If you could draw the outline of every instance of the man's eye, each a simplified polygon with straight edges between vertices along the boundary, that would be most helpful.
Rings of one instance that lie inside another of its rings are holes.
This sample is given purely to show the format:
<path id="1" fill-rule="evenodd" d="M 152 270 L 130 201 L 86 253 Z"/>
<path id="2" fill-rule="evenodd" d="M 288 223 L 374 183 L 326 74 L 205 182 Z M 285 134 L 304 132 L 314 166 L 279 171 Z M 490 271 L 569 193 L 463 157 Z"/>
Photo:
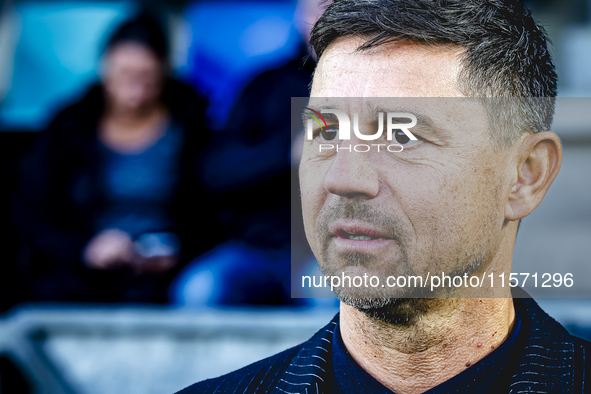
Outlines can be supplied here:
<path id="1" fill-rule="evenodd" d="M 394 138 L 396 141 L 398 143 L 402 145 L 406 144 L 411 141 L 408 135 L 407 135 L 401 130 L 396 130 L 394 133 Z"/>
<path id="2" fill-rule="evenodd" d="M 319 135 L 326 141 L 330 141 L 335 139 L 336 138 L 338 134 L 338 130 L 332 128 L 328 129 L 322 128 L 321 130 L 316 132 L 315 137 Z"/>

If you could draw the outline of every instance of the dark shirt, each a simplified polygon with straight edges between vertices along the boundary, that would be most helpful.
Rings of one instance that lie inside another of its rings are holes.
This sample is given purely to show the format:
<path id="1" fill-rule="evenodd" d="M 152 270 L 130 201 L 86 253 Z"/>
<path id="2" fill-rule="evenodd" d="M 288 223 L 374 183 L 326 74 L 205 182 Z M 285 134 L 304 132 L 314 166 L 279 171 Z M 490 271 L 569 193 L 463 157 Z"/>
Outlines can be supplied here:
<path id="1" fill-rule="evenodd" d="M 112 228 L 120 229 L 130 234 L 134 238 L 146 233 L 155 232 L 170 231 L 173 226 L 168 207 L 173 203 L 180 179 L 179 156 L 183 144 L 182 131 L 173 121 L 167 128 L 166 133 L 151 146 L 141 152 L 124 154 L 116 152 L 101 144 L 99 152 L 101 165 L 99 171 L 105 199 L 103 211 L 97 212 L 96 225 L 96 232 Z"/>
<path id="2" fill-rule="evenodd" d="M 496 349 L 485 357 L 461 373 L 433 388 L 427 391 L 428 394 L 472 393 L 493 393 L 506 392 L 512 374 L 511 369 L 506 368 L 514 352 L 518 352 L 523 345 L 519 338 L 521 323 L 520 314 L 516 313 L 514 327 L 507 339 Z M 392 394 L 393 392 L 387 388 L 361 368 L 351 356 L 343 343 L 340 331 L 340 324 L 337 324 L 334 329 L 332 344 L 333 348 L 332 358 L 333 366 L 333 394 L 355 394 L 359 393 L 372 394 Z"/>

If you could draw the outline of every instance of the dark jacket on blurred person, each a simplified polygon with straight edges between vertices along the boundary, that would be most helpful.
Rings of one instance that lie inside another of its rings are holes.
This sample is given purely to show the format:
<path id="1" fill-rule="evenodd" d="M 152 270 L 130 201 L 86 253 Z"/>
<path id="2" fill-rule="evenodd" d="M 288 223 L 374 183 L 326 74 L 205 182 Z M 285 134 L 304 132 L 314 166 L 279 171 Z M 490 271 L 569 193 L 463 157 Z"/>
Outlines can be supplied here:
<path id="1" fill-rule="evenodd" d="M 211 200 L 207 198 L 201 186 L 201 157 L 210 140 L 210 132 L 206 124 L 205 115 L 206 102 L 189 87 L 170 78 L 165 83 L 161 100 L 169 112 L 170 123 L 174 124 L 181 139 L 178 161 L 174 166 L 177 172 L 172 197 L 165 206 L 170 219 L 169 230 L 180 238 L 181 264 L 164 274 L 136 276 L 125 269 L 105 272 L 87 269 L 81 261 L 84 247 L 96 230 L 93 226 L 98 215 L 106 205 L 105 187 L 100 175 L 102 157 L 100 153 L 101 145 L 97 137 L 97 129 L 104 110 L 105 95 L 101 85 L 94 85 L 81 100 L 59 112 L 22 165 L 21 195 L 16 202 L 15 216 L 23 233 L 25 242 L 21 256 L 21 265 L 29 281 L 29 298 L 34 300 L 166 302 L 166 286 L 183 263 L 211 247 L 216 233 L 212 220 L 214 213 Z"/>
<path id="2" fill-rule="evenodd" d="M 220 204 L 220 224 L 229 231 L 229 240 L 211 252 L 195 260 L 182 272 L 173 288 L 175 302 L 184 305 L 202 306 L 258 304 L 274 305 L 300 303 L 290 295 L 290 262 L 301 255 L 308 259 L 310 255 L 303 231 L 296 170 L 291 165 L 292 130 L 301 129 L 301 116 L 291 117 L 291 97 L 307 97 L 314 61 L 307 58 L 304 46 L 301 51 L 290 61 L 274 69 L 263 72 L 247 85 L 238 99 L 224 128 L 218 132 L 212 149 L 207 154 L 204 182 Z M 212 291 L 204 292 L 203 282 L 211 283 Z M 301 217 L 291 216 L 290 211 Z M 295 250 L 299 255 L 290 254 Z"/>
<path id="3" fill-rule="evenodd" d="M 217 136 L 216 149 L 209 153 L 205 179 L 208 186 L 226 201 L 223 218 L 232 230 L 232 237 L 257 246 L 277 248 L 283 246 L 289 247 L 290 237 L 290 188 L 292 129 L 301 127 L 301 119 L 291 117 L 291 97 L 308 97 L 308 88 L 315 65 L 314 60 L 308 57 L 304 46 L 293 59 L 278 67 L 264 72 L 253 79 L 242 92 L 228 118 L 226 125 Z"/>

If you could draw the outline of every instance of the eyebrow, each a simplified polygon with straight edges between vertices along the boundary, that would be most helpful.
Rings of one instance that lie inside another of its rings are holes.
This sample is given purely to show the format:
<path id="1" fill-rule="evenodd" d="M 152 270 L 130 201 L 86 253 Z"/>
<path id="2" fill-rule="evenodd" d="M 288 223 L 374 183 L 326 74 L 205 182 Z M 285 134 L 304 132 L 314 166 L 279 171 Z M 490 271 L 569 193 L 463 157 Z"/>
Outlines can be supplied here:
<path id="1" fill-rule="evenodd" d="M 312 110 L 316 111 L 321 114 L 327 121 L 336 122 L 337 120 L 336 115 L 328 113 L 323 115 L 322 113 L 322 109 L 332 108 L 330 109 L 339 109 L 338 101 L 328 100 L 320 105 L 316 105 L 308 104 L 304 109 L 302 113 L 302 118 L 304 122 L 308 118 L 306 117 L 312 115 L 317 116 L 307 111 L 308 110 Z M 343 111 L 346 112 L 348 111 Z"/>
<path id="2" fill-rule="evenodd" d="M 302 112 L 302 121 L 304 122 L 311 117 L 316 118 L 317 118 L 317 115 L 311 112 L 307 111 L 306 110 L 306 109 L 310 108 L 320 113 L 321 113 L 321 108 L 317 109 L 318 108 L 308 107 Z M 322 114 L 327 123 L 333 123 L 337 122 L 337 118 L 334 114 L 328 113 L 324 114 Z M 329 108 L 327 107 L 322 107 L 325 108 Z"/>

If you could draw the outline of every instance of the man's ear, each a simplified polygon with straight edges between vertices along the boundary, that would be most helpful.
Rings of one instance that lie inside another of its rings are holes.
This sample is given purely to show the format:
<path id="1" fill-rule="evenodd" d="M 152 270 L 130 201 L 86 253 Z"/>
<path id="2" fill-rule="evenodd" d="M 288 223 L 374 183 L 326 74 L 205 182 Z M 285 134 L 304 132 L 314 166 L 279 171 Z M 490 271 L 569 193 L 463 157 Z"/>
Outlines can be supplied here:
<path id="1" fill-rule="evenodd" d="M 545 131 L 530 135 L 523 139 L 518 149 L 519 161 L 517 171 L 517 181 L 511 191 L 505 211 L 505 218 L 510 221 L 521 219 L 529 214 L 537 207 L 544 197 L 548 189 L 558 174 L 561 165 L 562 155 L 562 147 L 558 136 L 554 132 Z"/>

